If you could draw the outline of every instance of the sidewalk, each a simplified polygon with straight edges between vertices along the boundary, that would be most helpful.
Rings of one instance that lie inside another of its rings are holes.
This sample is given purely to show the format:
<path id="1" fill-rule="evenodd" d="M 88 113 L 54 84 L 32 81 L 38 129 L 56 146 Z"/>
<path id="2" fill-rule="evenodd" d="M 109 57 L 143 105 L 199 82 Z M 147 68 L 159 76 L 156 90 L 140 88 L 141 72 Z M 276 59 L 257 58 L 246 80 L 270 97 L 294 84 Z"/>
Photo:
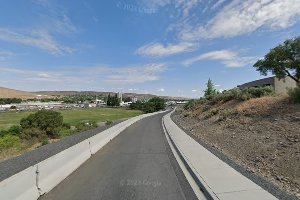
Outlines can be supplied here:
<path id="1" fill-rule="evenodd" d="M 186 162 L 211 198 L 211 199 L 222 200 L 277 200 L 277 198 L 272 195 L 250 180 L 222 161 L 181 130 L 170 118 L 171 113 L 169 113 L 163 117 L 165 127 L 175 145 Z"/>

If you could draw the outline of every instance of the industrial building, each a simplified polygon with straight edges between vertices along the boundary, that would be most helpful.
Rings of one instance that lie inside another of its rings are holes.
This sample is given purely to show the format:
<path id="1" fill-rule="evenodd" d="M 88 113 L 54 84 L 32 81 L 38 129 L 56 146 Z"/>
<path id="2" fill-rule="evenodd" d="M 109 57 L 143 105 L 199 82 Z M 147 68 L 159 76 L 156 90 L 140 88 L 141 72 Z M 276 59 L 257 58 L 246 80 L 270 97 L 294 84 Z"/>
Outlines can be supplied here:
<path id="1" fill-rule="evenodd" d="M 273 87 L 275 91 L 279 94 L 287 94 L 288 89 L 291 88 L 295 88 L 297 84 L 296 83 L 292 78 L 288 77 L 285 78 L 280 80 L 278 78 L 274 77 L 268 77 L 270 78 L 266 78 L 250 82 L 240 85 L 238 85 L 238 88 L 243 89 L 253 87 L 257 88 L 258 87 L 264 87 L 268 86 Z"/>

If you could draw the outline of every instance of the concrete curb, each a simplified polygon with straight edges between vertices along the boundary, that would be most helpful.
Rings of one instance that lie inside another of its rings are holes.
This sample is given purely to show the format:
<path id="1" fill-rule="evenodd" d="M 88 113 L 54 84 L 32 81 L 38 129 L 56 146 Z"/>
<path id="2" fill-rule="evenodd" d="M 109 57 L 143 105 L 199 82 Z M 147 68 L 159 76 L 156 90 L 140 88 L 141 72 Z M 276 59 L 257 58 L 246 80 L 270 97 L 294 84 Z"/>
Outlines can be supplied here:
<path id="1" fill-rule="evenodd" d="M 52 189 L 74 171 L 94 154 L 115 137 L 132 124 L 146 117 L 165 112 L 164 111 L 154 113 L 146 114 L 131 118 L 107 129 L 72 146 L 50 157 L 11 176 L 5 179 L 0 182 L 0 199 L 19 200 L 35 200 Z"/>
<path id="2" fill-rule="evenodd" d="M 195 181 L 208 198 L 208 199 L 221 200 L 239 200 L 241 199 L 246 200 L 250 199 L 261 200 L 277 200 L 275 197 L 238 172 L 222 161 L 203 147 L 178 127 L 170 118 L 172 112 L 164 116 L 163 119 L 164 125 L 173 143 L 190 172 Z"/>
<path id="3" fill-rule="evenodd" d="M 208 197 L 207 191 L 205 191 L 201 188 L 203 187 L 199 187 L 200 183 L 198 183 L 194 180 L 197 180 L 194 175 L 192 170 L 189 167 L 187 163 L 183 158 L 178 149 L 175 145 L 166 129 L 163 118 L 162 119 L 162 125 L 167 141 L 174 156 L 178 164 L 187 180 L 196 196 L 198 200 L 206 200 L 208 199 L 207 195 Z"/>

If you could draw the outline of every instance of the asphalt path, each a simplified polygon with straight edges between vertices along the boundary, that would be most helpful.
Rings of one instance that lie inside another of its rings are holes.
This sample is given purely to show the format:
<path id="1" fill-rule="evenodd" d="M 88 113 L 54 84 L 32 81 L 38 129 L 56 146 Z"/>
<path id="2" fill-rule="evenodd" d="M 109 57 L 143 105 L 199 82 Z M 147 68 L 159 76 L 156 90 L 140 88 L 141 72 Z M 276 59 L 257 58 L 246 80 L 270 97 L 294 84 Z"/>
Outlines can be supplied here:
<path id="1" fill-rule="evenodd" d="M 170 200 L 196 199 L 195 195 L 184 176 L 175 159 L 166 140 L 161 123 L 161 119 L 164 114 L 158 114 L 139 121 L 129 127 L 99 151 L 62 182 L 51 191 L 39 199 L 46 200 L 111 200 L 132 200 L 136 199 L 141 200 L 155 199 Z"/>

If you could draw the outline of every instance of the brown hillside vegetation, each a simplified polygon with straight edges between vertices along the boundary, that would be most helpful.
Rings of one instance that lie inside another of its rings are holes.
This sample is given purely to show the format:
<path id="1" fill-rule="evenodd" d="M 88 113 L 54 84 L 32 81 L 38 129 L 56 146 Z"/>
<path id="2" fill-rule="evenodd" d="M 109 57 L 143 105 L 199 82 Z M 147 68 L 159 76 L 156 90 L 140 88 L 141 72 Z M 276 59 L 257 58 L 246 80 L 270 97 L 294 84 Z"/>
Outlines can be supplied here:
<path id="1" fill-rule="evenodd" d="M 33 98 L 37 97 L 37 94 L 29 92 L 22 91 L 0 87 L 0 98 L 17 98 L 26 99 Z"/>
<path id="2" fill-rule="evenodd" d="M 278 186 L 285 191 L 300 198 L 300 104 L 294 104 L 290 103 L 288 97 L 263 97 L 256 99 L 252 99 L 242 102 L 234 100 L 225 103 L 221 103 L 212 106 L 200 104 L 189 110 L 185 110 L 180 107 L 173 116 L 173 119 L 192 135 L 218 151 L 221 152 L 251 172 L 263 177 Z"/>

